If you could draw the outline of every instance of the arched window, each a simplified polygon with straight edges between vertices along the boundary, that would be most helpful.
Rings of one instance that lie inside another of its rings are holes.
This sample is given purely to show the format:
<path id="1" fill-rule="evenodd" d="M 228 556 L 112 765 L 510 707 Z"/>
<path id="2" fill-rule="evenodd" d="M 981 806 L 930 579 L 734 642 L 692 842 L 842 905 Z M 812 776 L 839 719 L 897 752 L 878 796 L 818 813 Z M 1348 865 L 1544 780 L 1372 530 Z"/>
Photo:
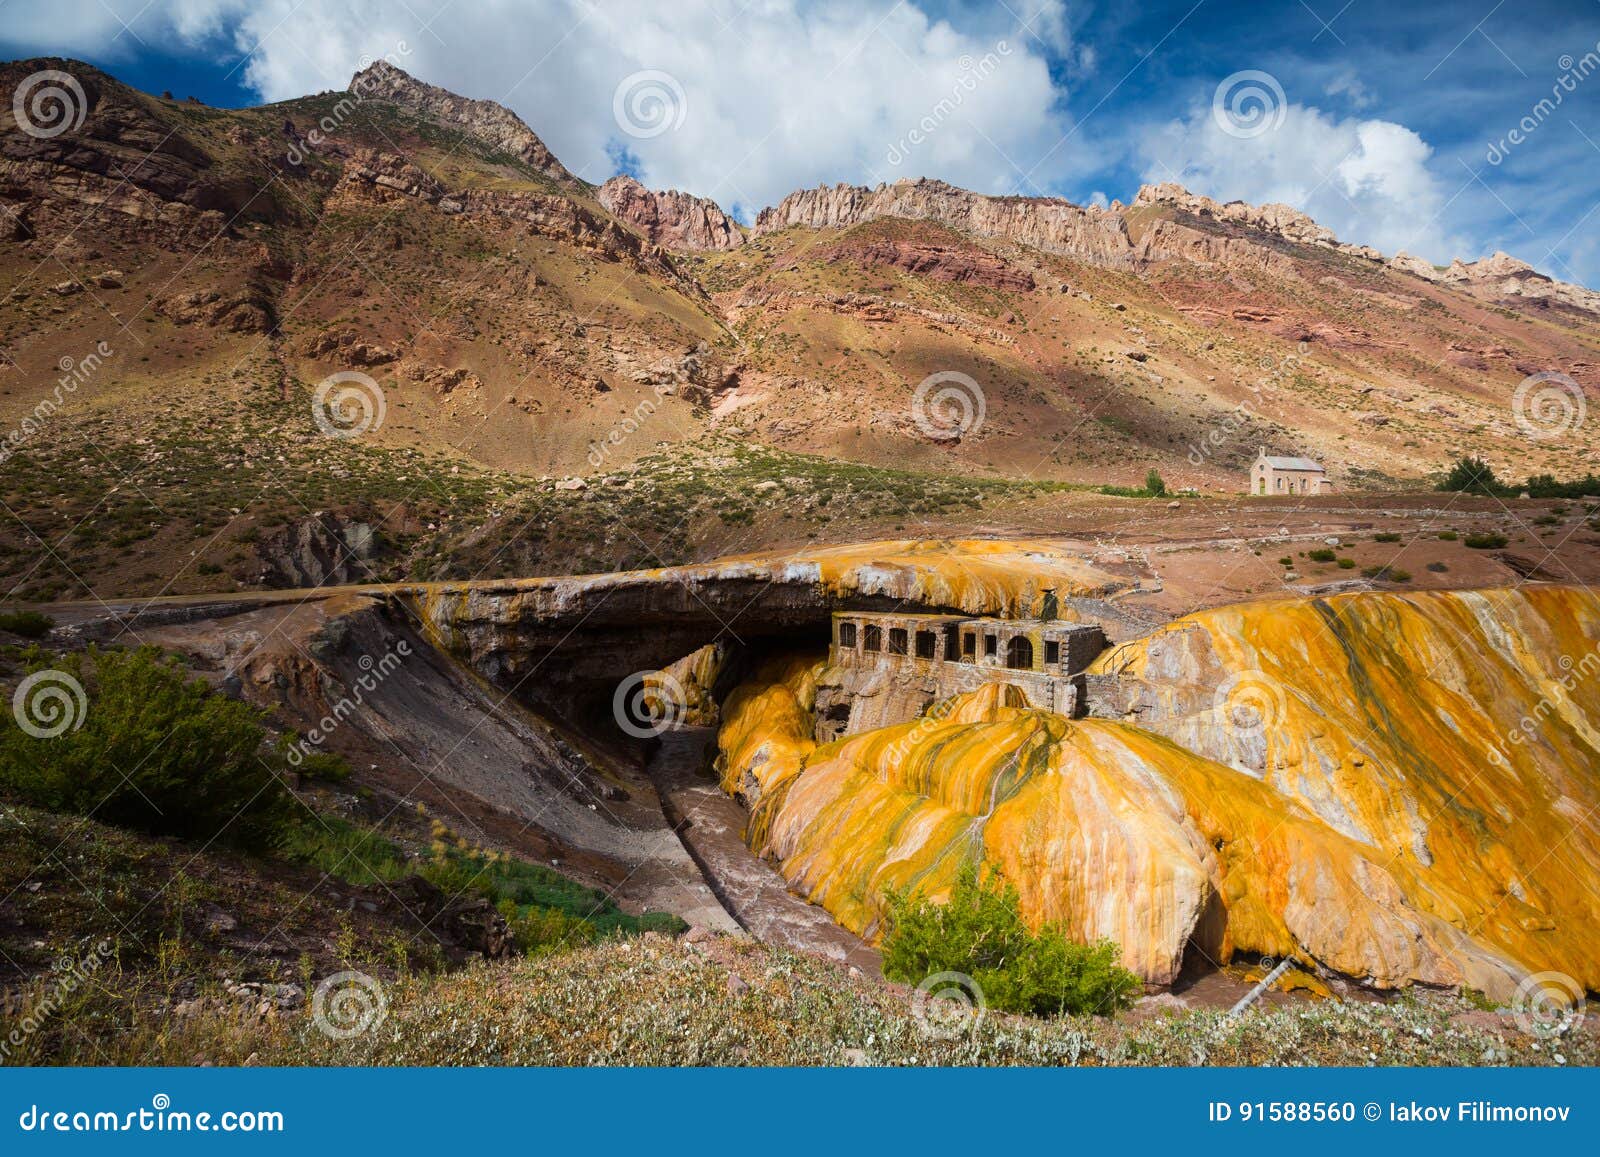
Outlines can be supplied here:
<path id="1" fill-rule="evenodd" d="M 1006 652 L 1006 664 L 1009 669 L 1033 669 L 1033 648 L 1030 640 L 1024 636 L 1015 636 L 1008 641 Z"/>
<path id="2" fill-rule="evenodd" d="M 857 641 L 857 631 L 856 624 L 849 622 L 840 622 L 838 629 L 839 644 L 841 648 L 854 649 Z"/>

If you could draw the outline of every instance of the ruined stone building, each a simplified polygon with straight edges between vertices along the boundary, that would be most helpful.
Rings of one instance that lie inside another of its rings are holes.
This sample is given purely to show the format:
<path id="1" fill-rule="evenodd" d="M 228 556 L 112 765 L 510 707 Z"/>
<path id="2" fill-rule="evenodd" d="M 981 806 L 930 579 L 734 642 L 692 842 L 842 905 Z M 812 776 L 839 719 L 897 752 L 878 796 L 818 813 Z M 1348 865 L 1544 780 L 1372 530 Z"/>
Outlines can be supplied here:
<path id="1" fill-rule="evenodd" d="M 917 718 L 934 702 L 998 681 L 1020 688 L 1031 706 L 1072 716 L 1078 713 L 1085 669 L 1108 644 L 1101 626 L 1050 619 L 1006 620 L 939 614 L 840 612 L 833 615 L 828 664 L 818 682 L 817 737 L 820 742 Z"/>

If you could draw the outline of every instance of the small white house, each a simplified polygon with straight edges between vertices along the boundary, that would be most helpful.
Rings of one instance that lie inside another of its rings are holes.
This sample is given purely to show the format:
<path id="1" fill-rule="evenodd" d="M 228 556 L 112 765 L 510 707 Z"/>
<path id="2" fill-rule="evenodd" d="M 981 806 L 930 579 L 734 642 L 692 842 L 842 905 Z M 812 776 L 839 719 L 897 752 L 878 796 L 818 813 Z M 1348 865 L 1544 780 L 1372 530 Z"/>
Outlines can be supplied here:
<path id="1" fill-rule="evenodd" d="M 1296 495 L 1330 493 L 1334 490 L 1332 480 L 1327 477 L 1324 467 L 1309 458 L 1270 456 L 1263 446 L 1251 470 L 1251 492 L 1258 495 Z"/>

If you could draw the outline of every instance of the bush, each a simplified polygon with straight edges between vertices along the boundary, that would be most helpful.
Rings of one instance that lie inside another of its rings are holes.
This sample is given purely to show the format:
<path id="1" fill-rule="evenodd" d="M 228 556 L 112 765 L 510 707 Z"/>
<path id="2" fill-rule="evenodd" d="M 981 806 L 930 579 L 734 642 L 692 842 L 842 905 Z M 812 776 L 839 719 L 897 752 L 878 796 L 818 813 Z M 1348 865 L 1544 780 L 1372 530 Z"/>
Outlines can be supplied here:
<path id="1" fill-rule="evenodd" d="M 1457 532 L 1453 530 L 1447 530 L 1439 533 L 1438 538 L 1444 541 L 1456 541 L 1459 536 Z"/>
<path id="2" fill-rule="evenodd" d="M 1497 533 L 1468 534 L 1463 541 L 1465 546 L 1472 549 L 1496 549 L 1506 546 L 1508 541 L 1506 537 Z"/>
<path id="3" fill-rule="evenodd" d="M 46 673 L 27 698 L 33 708 L 0 716 L 0 789 L 47 810 L 93 816 L 100 821 L 154 833 L 262 849 L 281 843 L 295 813 L 292 798 L 277 772 L 279 760 L 264 744 L 265 734 L 255 709 L 212 692 L 203 681 L 187 679 L 183 668 L 151 647 L 128 651 L 95 651 L 63 657 L 35 650 L 24 658 L 29 674 Z M 51 729 L 65 718 L 70 725 L 58 735 L 38 737 L 22 729 L 18 714 Z"/>
<path id="4" fill-rule="evenodd" d="M 48 616 L 33 610 L 0 613 L 0 631 L 8 632 L 25 638 L 36 639 L 43 637 L 54 627 L 54 620 Z"/>
<path id="5" fill-rule="evenodd" d="M 1426 569 L 1433 573 L 1446 573 L 1449 568 L 1444 562 L 1437 561 L 1426 564 Z"/>
<path id="6" fill-rule="evenodd" d="M 1357 564 L 1353 558 L 1343 557 L 1337 559 L 1337 566 L 1341 569 L 1353 569 Z"/>
<path id="7" fill-rule="evenodd" d="M 1166 483 L 1157 470 L 1151 469 L 1147 474 L 1145 482 L 1145 490 L 1152 497 L 1162 497 L 1166 495 L 1167 491 Z"/>
<path id="8" fill-rule="evenodd" d="M 1374 535 L 1374 541 L 1380 543 L 1396 543 L 1401 541 L 1401 534 L 1394 532 L 1381 532 Z"/>
<path id="9" fill-rule="evenodd" d="M 1131 1004 L 1143 987 L 1137 976 L 1119 966 L 1119 949 L 1109 940 L 1090 945 L 1075 943 L 1059 925 L 1046 924 L 1034 934 L 1022 923 L 1015 890 L 980 879 L 978 865 L 964 866 L 947 903 L 941 905 L 902 894 L 890 895 L 883 946 L 886 977 L 914 985 L 939 972 L 958 972 L 971 976 L 991 1008 L 1037 1015 L 1072 1014 L 1110 1014 Z"/>
<path id="10" fill-rule="evenodd" d="M 1363 568 L 1362 574 L 1370 579 L 1400 583 L 1409 582 L 1412 577 L 1411 573 L 1400 568 L 1391 566 L 1374 566 Z"/>
<path id="11" fill-rule="evenodd" d="M 1485 461 L 1474 456 L 1464 456 L 1457 459 L 1437 488 L 1442 491 L 1473 493 L 1493 496 L 1506 493 L 1511 489 L 1498 480 L 1491 466 Z"/>
<path id="12" fill-rule="evenodd" d="M 1337 556 L 1334 550 L 1323 548 L 1310 550 L 1306 556 L 1313 562 L 1325 563 L 1334 562 Z"/>

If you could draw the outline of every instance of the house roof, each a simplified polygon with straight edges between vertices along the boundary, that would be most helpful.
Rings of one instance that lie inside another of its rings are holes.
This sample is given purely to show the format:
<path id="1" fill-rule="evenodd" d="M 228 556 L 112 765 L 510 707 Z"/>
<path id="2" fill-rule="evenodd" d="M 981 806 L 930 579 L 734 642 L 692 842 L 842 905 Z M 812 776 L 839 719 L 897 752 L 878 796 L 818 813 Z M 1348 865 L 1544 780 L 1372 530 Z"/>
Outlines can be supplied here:
<path id="1" fill-rule="evenodd" d="M 1275 469 L 1283 470 L 1325 472 L 1323 467 L 1318 463 L 1307 458 L 1299 457 L 1284 457 L 1264 456 L 1260 461 Z"/>

